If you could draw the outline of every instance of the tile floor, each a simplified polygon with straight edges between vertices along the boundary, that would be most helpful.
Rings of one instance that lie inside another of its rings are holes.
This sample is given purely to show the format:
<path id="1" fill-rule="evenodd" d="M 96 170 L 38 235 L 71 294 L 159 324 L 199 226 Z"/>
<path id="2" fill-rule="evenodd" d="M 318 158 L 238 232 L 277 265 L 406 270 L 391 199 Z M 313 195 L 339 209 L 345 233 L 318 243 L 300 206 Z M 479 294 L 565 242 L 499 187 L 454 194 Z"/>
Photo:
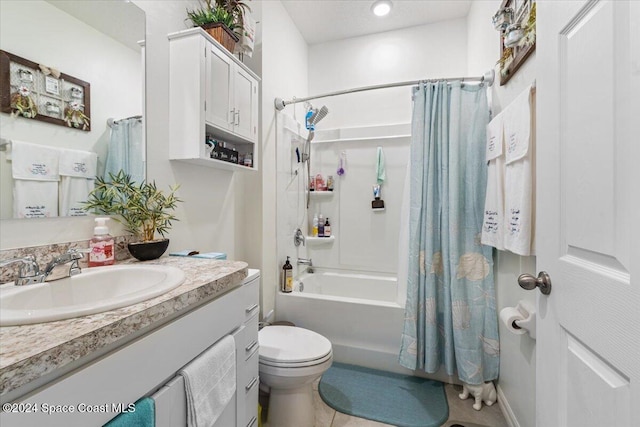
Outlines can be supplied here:
<path id="1" fill-rule="evenodd" d="M 458 395 L 462 390 L 461 386 L 457 386 L 446 384 L 445 389 L 449 406 L 449 418 L 442 427 L 464 426 L 465 427 L 508 427 L 508 424 L 504 418 L 497 403 L 490 407 L 484 406 L 481 411 L 476 411 L 472 408 L 473 402 L 472 398 L 465 400 L 459 400 Z M 352 416 L 338 412 L 325 404 L 319 395 L 317 390 L 318 380 L 314 385 L 315 427 L 384 427 L 389 425 Z M 266 427 L 274 427 L 267 424 Z"/>

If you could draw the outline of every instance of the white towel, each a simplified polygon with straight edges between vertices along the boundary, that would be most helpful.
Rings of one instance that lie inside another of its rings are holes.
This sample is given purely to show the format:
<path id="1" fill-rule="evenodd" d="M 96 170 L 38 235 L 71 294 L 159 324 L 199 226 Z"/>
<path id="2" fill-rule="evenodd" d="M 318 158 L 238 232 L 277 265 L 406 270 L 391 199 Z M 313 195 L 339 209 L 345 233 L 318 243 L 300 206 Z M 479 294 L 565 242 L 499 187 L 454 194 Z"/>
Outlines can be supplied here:
<path id="1" fill-rule="evenodd" d="M 67 149 L 62 149 L 60 153 L 59 170 L 59 174 L 63 176 L 68 176 L 81 178 L 94 179 L 96 175 L 97 161 L 97 154 L 93 152 Z"/>
<path id="2" fill-rule="evenodd" d="M 60 216 L 85 216 L 89 214 L 81 203 L 88 200 L 89 193 L 94 189 L 94 179 L 96 174 L 97 162 L 97 155 L 93 152 L 65 149 L 61 151 L 59 167 L 60 179 L 59 193 L 60 195 Z"/>
<path id="3" fill-rule="evenodd" d="M 59 169 L 59 149 L 13 140 L 12 145 L 12 175 L 14 179 L 13 190 L 13 218 L 45 218 L 58 216 L 58 191 Z"/>
<path id="4" fill-rule="evenodd" d="M 59 149 L 12 140 L 12 174 L 14 179 L 45 181 L 59 181 Z"/>
<path id="5" fill-rule="evenodd" d="M 487 137 L 486 158 L 488 162 L 487 181 L 484 215 L 481 240 L 482 244 L 495 247 L 500 250 L 504 250 L 504 159 L 503 151 L 504 145 L 503 120 L 503 114 L 499 113 L 487 126 Z"/>
<path id="6" fill-rule="evenodd" d="M 187 427 L 200 427 L 213 425 L 235 394 L 236 384 L 235 341 L 233 337 L 228 335 L 206 350 L 178 373 L 184 377 L 187 402 Z"/>
<path id="7" fill-rule="evenodd" d="M 505 227 L 505 249 L 524 256 L 532 255 L 534 194 L 533 193 L 532 140 L 532 120 L 531 87 L 529 85 L 508 107 L 505 111 L 504 121 L 505 149 Z"/>
<path id="8" fill-rule="evenodd" d="M 49 218 L 58 216 L 58 183 L 51 181 L 42 181 L 15 179 L 13 185 L 13 216 L 18 219 L 27 218 Z"/>

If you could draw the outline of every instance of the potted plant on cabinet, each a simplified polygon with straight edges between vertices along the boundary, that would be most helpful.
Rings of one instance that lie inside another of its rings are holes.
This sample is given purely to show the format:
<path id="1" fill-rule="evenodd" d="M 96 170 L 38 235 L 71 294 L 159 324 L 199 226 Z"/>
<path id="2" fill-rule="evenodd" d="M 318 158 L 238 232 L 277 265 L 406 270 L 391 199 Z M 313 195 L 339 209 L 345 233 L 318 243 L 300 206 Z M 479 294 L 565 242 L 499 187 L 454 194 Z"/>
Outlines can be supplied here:
<path id="1" fill-rule="evenodd" d="M 201 7 L 193 10 L 187 10 L 188 19 L 192 22 L 195 27 L 200 26 L 206 31 L 228 50 L 233 53 L 235 44 L 239 39 L 239 35 L 242 29 L 244 21 L 244 13 L 251 9 L 241 0 L 200 0 Z"/>
<path id="2" fill-rule="evenodd" d="M 172 226 L 171 222 L 178 220 L 172 212 L 176 208 L 178 203 L 183 202 L 175 194 L 179 186 L 171 186 L 168 195 L 158 189 L 155 183 L 143 182 L 139 184 L 132 181 L 131 176 L 120 170 L 117 175 L 110 174 L 110 183 L 101 177 L 96 177 L 96 184 L 94 189 L 89 195 L 89 199 L 84 203 L 86 210 L 95 210 L 98 214 L 115 215 L 114 219 L 124 225 L 127 231 L 131 232 L 139 238 L 141 242 L 131 243 L 127 247 L 132 256 L 142 261 L 159 258 L 167 249 L 169 242 L 164 236 Z M 156 233 L 161 235 L 162 239 L 156 239 Z"/>

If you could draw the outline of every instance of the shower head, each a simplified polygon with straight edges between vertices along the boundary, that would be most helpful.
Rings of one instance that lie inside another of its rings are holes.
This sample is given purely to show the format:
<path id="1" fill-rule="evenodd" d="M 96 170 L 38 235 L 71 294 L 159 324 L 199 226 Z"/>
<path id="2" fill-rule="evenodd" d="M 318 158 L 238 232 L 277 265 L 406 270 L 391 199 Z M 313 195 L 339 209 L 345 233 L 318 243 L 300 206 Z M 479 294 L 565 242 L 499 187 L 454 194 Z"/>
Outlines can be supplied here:
<path id="1" fill-rule="evenodd" d="M 323 106 L 321 109 L 314 112 L 309 121 L 314 126 L 322 120 L 327 115 L 329 111 L 327 107 Z"/>

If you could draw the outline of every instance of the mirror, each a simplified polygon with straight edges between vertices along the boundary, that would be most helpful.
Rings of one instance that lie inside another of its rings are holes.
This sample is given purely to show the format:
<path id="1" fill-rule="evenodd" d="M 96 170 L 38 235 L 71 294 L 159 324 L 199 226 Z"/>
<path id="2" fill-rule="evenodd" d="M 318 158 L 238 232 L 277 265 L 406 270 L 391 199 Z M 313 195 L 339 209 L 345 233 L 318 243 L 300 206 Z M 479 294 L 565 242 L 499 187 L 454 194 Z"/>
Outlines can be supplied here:
<path id="1" fill-rule="evenodd" d="M 102 176 L 106 169 L 114 170 L 114 160 L 126 154 L 139 169 L 131 174 L 145 178 L 144 126 L 142 119 L 144 108 L 144 60 L 145 12 L 129 1 L 97 0 L 88 1 L 66 0 L 47 0 L 21 1 L 1 0 L 0 5 L 0 49 L 17 56 L 80 79 L 90 84 L 90 131 L 57 125 L 0 112 L 0 135 L 2 142 L 0 149 L 0 219 L 14 219 L 14 182 L 12 170 L 12 147 L 15 141 L 55 148 L 61 153 L 66 149 L 97 154 L 96 175 Z M 128 133 L 123 137 L 123 127 L 134 126 L 131 151 L 120 151 L 114 155 L 114 147 L 119 147 L 124 137 L 129 148 Z M 31 201 L 41 196 L 29 195 Z M 11 85 L 11 94 L 17 89 Z M 3 77 L 1 84 L 6 85 Z"/>

